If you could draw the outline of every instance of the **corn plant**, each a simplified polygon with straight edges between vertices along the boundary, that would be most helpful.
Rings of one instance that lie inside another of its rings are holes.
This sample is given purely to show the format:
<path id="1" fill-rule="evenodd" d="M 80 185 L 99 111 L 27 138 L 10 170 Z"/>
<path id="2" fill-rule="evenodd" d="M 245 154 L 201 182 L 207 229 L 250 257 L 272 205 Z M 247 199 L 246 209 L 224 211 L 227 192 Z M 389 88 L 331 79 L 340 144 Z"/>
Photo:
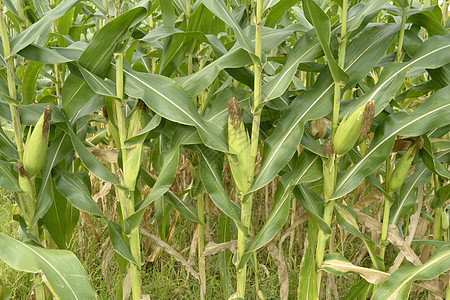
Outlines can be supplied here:
<path id="1" fill-rule="evenodd" d="M 19 240 L 0 232 L 0 258 L 13 269 L 33 274 L 29 290 L 36 299 L 94 299 L 100 296 L 82 263 L 87 251 L 97 251 L 105 266 L 115 257 L 120 285 L 110 287 L 107 272 L 102 274 L 108 283 L 108 299 L 142 299 L 154 293 L 145 284 L 146 264 L 173 258 L 198 282 L 198 299 L 211 299 L 219 293 L 225 299 L 265 299 L 270 296 L 285 299 L 400 299 L 450 296 L 449 189 L 450 40 L 447 1 L 396 1 L 228 0 L 173 0 L 145 1 L 120 0 L 6 1 L 0 2 L 0 119 L 0 187 L 14 194 L 13 221 L 19 232 Z M 261 264 L 271 261 L 279 280 L 279 291 L 263 285 Z M 212 269 L 217 267 L 223 291 L 216 292 L 209 288 Z M 337 285 L 354 272 L 354 286 L 343 292 Z M 180 231 L 191 243 L 180 246 L 174 238 Z M 358 258 L 346 252 L 348 244 L 360 249 Z M 90 248 L 83 242 L 90 235 L 96 243 Z M 211 255 L 217 255 L 217 266 L 210 267 Z"/>

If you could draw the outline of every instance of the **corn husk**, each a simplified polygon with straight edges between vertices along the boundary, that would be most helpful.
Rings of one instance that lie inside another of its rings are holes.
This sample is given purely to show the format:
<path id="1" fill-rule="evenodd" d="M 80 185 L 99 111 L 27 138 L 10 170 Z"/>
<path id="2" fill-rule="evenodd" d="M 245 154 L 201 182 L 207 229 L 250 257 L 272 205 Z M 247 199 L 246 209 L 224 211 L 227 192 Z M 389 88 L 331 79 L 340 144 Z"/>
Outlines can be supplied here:
<path id="1" fill-rule="evenodd" d="M 23 165 L 26 172 L 28 176 L 32 177 L 36 175 L 42 168 L 45 162 L 46 154 L 48 146 L 48 139 L 50 127 L 50 122 L 52 111 L 48 105 L 44 110 L 44 111 L 37 123 L 30 137 L 26 142 L 24 149 L 23 158 Z"/>
<path id="2" fill-rule="evenodd" d="M 136 184 L 137 179 L 142 164 L 144 152 L 143 149 L 143 144 L 145 137 L 142 140 L 126 150 L 127 151 L 126 158 L 123 165 L 123 177 L 124 185 L 129 191 L 134 191 Z M 129 118 L 127 133 L 127 138 L 131 138 L 142 130 L 148 122 L 148 108 L 143 101 L 139 100 Z"/>
<path id="3" fill-rule="evenodd" d="M 401 158 L 395 167 L 395 168 L 389 177 L 388 186 L 388 192 L 392 193 L 398 189 L 402 186 L 407 176 L 409 170 L 416 154 L 422 148 L 423 142 L 423 138 L 419 137 L 414 145 L 409 148 Z"/>
<path id="4" fill-rule="evenodd" d="M 246 193 L 251 188 L 251 175 L 252 171 L 250 151 L 250 144 L 248 135 L 245 129 L 242 117 L 242 113 L 238 101 L 234 98 L 230 98 L 228 102 L 228 141 L 230 154 L 228 157 L 230 168 L 236 185 L 242 195 Z"/>
<path id="5" fill-rule="evenodd" d="M 358 140 L 362 140 L 369 130 L 374 116 L 374 104 L 372 101 L 368 101 L 367 103 L 360 107 L 347 118 L 347 114 L 343 119 L 337 129 L 332 141 L 333 145 L 334 152 L 338 155 L 342 155 L 349 151 L 355 144 Z"/>

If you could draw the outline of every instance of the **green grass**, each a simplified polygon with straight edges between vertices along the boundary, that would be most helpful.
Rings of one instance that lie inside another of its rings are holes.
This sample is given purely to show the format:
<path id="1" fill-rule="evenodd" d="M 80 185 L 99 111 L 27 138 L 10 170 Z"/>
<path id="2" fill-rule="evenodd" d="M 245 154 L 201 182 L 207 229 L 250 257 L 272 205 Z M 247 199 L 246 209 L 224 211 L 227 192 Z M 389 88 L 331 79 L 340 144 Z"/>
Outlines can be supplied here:
<path id="1" fill-rule="evenodd" d="M 11 291 L 10 299 L 25 299 L 30 285 L 31 287 L 31 281 L 29 283 L 30 275 L 22 272 L 18 272 L 7 265 L 0 259 L 0 283 L 6 285 Z M 0 232 L 16 238 L 18 238 L 18 229 L 17 222 L 13 221 L 10 209 L 14 202 L 13 195 L 2 190 L 0 190 Z"/>

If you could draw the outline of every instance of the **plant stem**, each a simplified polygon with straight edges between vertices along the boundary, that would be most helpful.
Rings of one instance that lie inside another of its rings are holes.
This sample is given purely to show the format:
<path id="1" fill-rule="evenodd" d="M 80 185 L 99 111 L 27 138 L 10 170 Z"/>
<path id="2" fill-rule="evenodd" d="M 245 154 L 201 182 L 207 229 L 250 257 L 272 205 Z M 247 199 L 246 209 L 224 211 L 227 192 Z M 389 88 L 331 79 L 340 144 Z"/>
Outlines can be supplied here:
<path id="1" fill-rule="evenodd" d="M 123 53 L 116 53 L 114 55 L 116 62 L 116 94 L 117 98 L 115 101 L 116 107 L 117 123 L 119 134 L 121 153 L 122 151 L 122 164 L 126 163 L 126 156 L 127 151 L 124 144 L 127 134 L 124 112 L 124 101 L 123 78 Z M 130 263 L 132 295 L 133 300 L 141 300 L 141 274 L 140 265 L 141 261 L 140 240 L 139 229 L 138 227 L 131 230 L 130 234 L 128 235 L 130 244 L 131 253 L 136 263 L 137 264 Z M 126 195 L 126 191 L 121 188 L 118 188 L 118 192 L 120 204 L 121 204 L 123 219 L 125 219 L 134 213 L 134 190 L 128 190 L 129 196 Z"/>
<path id="2" fill-rule="evenodd" d="M 201 191 L 197 198 L 197 202 L 198 218 L 201 221 L 198 225 L 198 256 L 199 264 L 200 286 L 200 299 L 204 299 L 206 296 L 206 284 L 205 257 L 201 257 L 204 251 L 205 241 L 205 226 L 204 221 L 205 217 L 204 212 L 205 214 L 205 201 L 203 191 Z"/>
<path id="3" fill-rule="evenodd" d="M 256 4 L 255 23 L 256 28 L 255 39 L 255 54 L 258 59 L 254 61 L 254 90 L 253 117 L 251 139 L 250 150 L 252 173 L 253 175 L 257 154 L 259 139 L 259 133 L 261 113 L 259 106 L 261 102 L 261 79 L 262 67 L 261 63 L 262 53 L 262 40 L 261 29 L 263 0 L 257 0 Z M 249 193 L 243 197 L 241 208 L 241 221 L 245 227 L 249 230 L 251 226 L 251 215 L 253 198 L 253 194 Z M 245 298 L 246 273 L 247 265 L 246 263 L 242 268 L 237 270 L 237 297 Z M 238 239 L 237 260 L 239 265 L 240 260 L 245 252 L 247 241 L 247 232 L 243 232 L 240 228 L 238 231 Z"/>
<path id="4" fill-rule="evenodd" d="M 3 7 L 0 3 L 0 32 L 4 53 L 4 57 L 6 61 L 7 76 L 9 96 L 15 100 L 17 99 L 15 82 L 14 77 L 14 58 L 10 54 L 10 45 L 5 21 L 3 17 Z M 16 143 L 19 159 L 21 162 L 23 159 L 23 136 L 22 127 L 18 110 L 19 106 L 11 103 L 9 104 L 14 133 L 15 143 Z M 28 180 L 30 194 L 23 197 L 24 211 L 24 216 L 28 221 L 29 228 L 35 213 L 35 202 L 34 191 L 35 193 L 34 179 Z M 45 300 L 45 291 L 41 276 L 38 274 L 34 274 L 33 282 L 35 289 L 35 296 L 36 300 Z M 39 241 L 39 229 L 37 224 L 30 228 L 29 229 L 31 234 Z M 21 10 L 23 20 L 23 9 L 19 1 L 19 14 Z M 18 195 L 19 199 L 22 196 Z"/>
<path id="5" fill-rule="evenodd" d="M 318 269 L 322 266 L 326 244 L 326 243 L 328 236 L 322 231 L 324 230 L 319 230 L 316 251 L 316 264 Z M 331 225 L 332 218 L 333 216 L 334 204 L 334 200 L 330 200 L 325 203 L 324 214 L 324 220 L 326 224 Z M 317 277 L 318 291 L 320 291 L 321 282 L 322 276 L 322 271 L 317 272 Z"/>
<path id="6" fill-rule="evenodd" d="M 383 218 L 381 240 L 380 256 L 384 261 L 385 250 L 385 246 L 383 245 L 385 242 L 387 238 L 390 210 L 391 204 L 389 200 L 385 198 L 385 204 Z M 390 192 L 390 188 L 389 183 L 392 169 L 391 162 L 391 156 L 389 156 L 386 160 L 385 165 L 386 163 L 386 174 L 385 178 L 386 186 L 386 190 L 389 191 L 389 196 L 391 196 L 393 192 Z"/>
<path id="7" fill-rule="evenodd" d="M 16 89 L 14 77 L 14 58 L 10 56 L 10 45 L 6 25 L 5 21 L 3 17 L 3 5 L 0 8 L 0 33 L 3 46 L 4 53 L 4 57 L 6 61 L 7 76 L 8 90 L 10 98 L 17 100 Z M 14 136 L 20 161 L 22 161 L 23 155 L 23 138 L 22 127 L 18 111 L 18 105 L 10 103 L 9 104 L 12 122 L 13 124 Z"/>
<path id="8" fill-rule="evenodd" d="M 257 107 L 260 105 L 261 99 L 261 79 L 262 67 L 261 63 L 262 53 L 262 45 L 261 26 L 262 4 L 263 6 L 262 0 L 257 0 L 255 19 L 256 17 L 255 27 L 256 25 L 255 46 L 255 55 L 258 57 L 259 61 L 255 61 L 254 72 L 254 93 L 253 116 L 252 130 L 251 141 L 251 156 L 253 163 L 256 161 L 257 150 L 259 139 L 259 129 L 260 125 L 261 109 Z"/>
<path id="9" fill-rule="evenodd" d="M 255 288 L 257 292 L 260 290 L 259 284 L 258 267 L 257 257 L 257 253 L 256 251 L 251 255 L 253 256 L 254 266 L 255 285 Z"/>
<path id="10" fill-rule="evenodd" d="M 335 186 L 337 170 L 339 163 L 339 159 L 333 154 L 324 165 L 324 184 L 323 193 L 325 202 L 324 215 L 324 220 L 328 226 L 331 226 L 334 208 L 334 200 L 330 200 Z M 339 45 L 338 64 L 341 69 L 344 69 L 347 38 L 347 20 L 348 0 L 342 0 L 342 9 L 340 10 L 341 18 L 341 34 L 339 40 Z M 333 108 L 332 131 L 332 140 L 336 132 L 338 126 L 341 96 L 341 85 L 335 82 L 334 89 Z M 322 230 L 319 230 L 316 252 L 316 265 L 318 270 L 321 267 L 323 262 L 326 244 L 328 237 Z M 320 294 L 322 279 L 322 271 L 318 271 L 317 275 L 318 295 Z"/>
<path id="11" fill-rule="evenodd" d="M 442 207 L 438 207 L 435 211 L 434 221 L 433 230 L 433 235 L 435 240 L 441 240 L 442 233 L 441 232 L 441 221 L 443 210 L 443 208 Z M 435 191 L 436 191 L 440 188 L 440 184 L 439 180 L 438 175 L 434 175 L 436 176 L 433 176 L 434 186 Z"/>
<path id="12" fill-rule="evenodd" d="M 245 227 L 250 228 L 251 222 L 252 200 L 252 194 L 248 194 L 244 196 L 241 208 L 241 221 Z M 241 297 L 241 298 L 245 299 L 245 292 L 247 263 L 242 268 L 237 271 L 237 297 Z M 247 241 L 247 233 L 240 229 L 239 228 L 238 235 L 238 242 L 237 257 L 238 265 L 240 260 L 245 252 Z"/>
<path id="13" fill-rule="evenodd" d="M 347 20 L 348 0 L 343 0 L 341 12 L 341 33 L 339 41 L 340 44 L 339 47 L 338 64 L 341 69 L 344 69 L 346 51 L 347 35 Z M 334 136 L 338 126 L 340 106 L 340 93 L 341 93 L 339 84 L 335 83 L 334 95 L 333 108 L 332 133 L 332 139 Z"/>
<path id="14" fill-rule="evenodd" d="M 382 227 L 381 242 L 380 256 L 383 260 L 384 259 L 386 246 L 384 245 L 382 245 L 386 242 L 387 238 L 389 221 L 390 209 L 392 204 L 391 203 L 388 199 L 385 199 L 385 206 L 384 210 Z"/>
<path id="15" fill-rule="evenodd" d="M 438 207 L 435 211 L 434 219 L 433 232 L 433 236 L 435 240 L 441 240 L 441 220 L 443 211 L 442 207 Z"/>
<path id="16" fill-rule="evenodd" d="M 442 14 L 442 22 L 444 27 L 445 27 L 448 19 L 448 9 L 449 3 L 450 1 L 446 0 L 445 0 L 443 5 Z"/>
<path id="17" fill-rule="evenodd" d="M 402 15 L 401 26 L 398 41 L 397 49 L 396 62 L 398 63 L 402 61 L 402 50 L 404 38 L 405 29 L 406 23 L 407 13 L 409 9 L 409 7 L 405 7 L 404 6 Z"/>

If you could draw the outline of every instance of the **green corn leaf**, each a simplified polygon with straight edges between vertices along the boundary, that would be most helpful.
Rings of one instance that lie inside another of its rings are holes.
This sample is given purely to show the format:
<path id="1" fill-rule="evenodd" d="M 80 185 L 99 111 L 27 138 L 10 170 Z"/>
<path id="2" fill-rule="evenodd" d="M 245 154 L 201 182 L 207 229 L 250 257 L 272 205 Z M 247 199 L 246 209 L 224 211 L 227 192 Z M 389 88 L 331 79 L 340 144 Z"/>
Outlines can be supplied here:
<path id="1" fill-rule="evenodd" d="M 243 266 L 250 257 L 252 253 L 264 246 L 271 241 L 283 226 L 288 216 L 291 205 L 292 193 L 291 193 L 293 186 L 305 182 L 318 178 L 320 178 L 320 168 L 317 156 L 309 154 L 305 151 L 300 157 L 300 163 L 292 173 L 288 173 L 285 179 L 280 180 L 275 194 L 274 205 L 267 220 L 251 242 L 248 243 L 245 254 L 243 256 L 239 264 L 238 269 Z M 328 226 L 328 232 L 331 232 Z M 324 227 L 327 227 L 325 222 Z"/>
<path id="2" fill-rule="evenodd" d="M 74 43 L 68 47 L 51 49 L 40 46 L 34 44 L 30 44 L 19 52 L 18 54 L 30 60 L 38 63 L 53 64 L 63 63 L 78 60 L 81 55 L 82 55 L 85 48 L 78 48 Z"/>
<path id="3" fill-rule="evenodd" d="M 138 227 L 141 220 L 143 214 L 148 205 L 149 205 L 168 191 L 174 180 L 177 172 L 178 166 L 179 151 L 180 145 L 173 145 L 170 150 L 164 152 L 163 157 L 163 165 L 161 169 L 162 170 L 159 176 L 148 195 L 144 200 L 137 204 L 135 208 L 135 212 L 125 220 L 124 225 L 125 232 L 128 233 L 132 230 Z"/>
<path id="4" fill-rule="evenodd" d="M 190 205 L 189 205 L 183 200 L 178 197 L 173 193 L 169 192 L 165 194 L 167 201 L 172 204 L 172 205 L 176 210 L 180 212 L 181 215 L 194 222 L 199 223 L 198 214 L 197 210 L 194 206 Z"/>
<path id="5" fill-rule="evenodd" d="M 12 142 L 8 136 L 6 135 L 1 126 L 0 127 L 0 152 L 7 156 L 11 158 L 18 159 L 18 153 L 16 147 Z"/>
<path id="6" fill-rule="evenodd" d="M 243 49 L 250 53 L 250 54 L 254 52 L 254 48 L 248 36 L 247 36 L 226 7 L 225 2 L 221 1 L 209 0 L 202 0 L 202 2 L 215 16 L 219 18 L 232 28 L 236 36 L 237 41 Z"/>
<path id="7" fill-rule="evenodd" d="M 445 178 L 450 178 L 450 173 L 445 167 L 439 160 L 439 156 L 441 156 L 445 155 L 445 153 L 441 153 L 438 157 L 434 155 L 433 146 L 428 136 L 424 135 L 423 134 L 424 144 L 423 142 L 423 147 L 420 152 L 423 163 L 427 166 L 427 168 L 436 174 Z"/>
<path id="8" fill-rule="evenodd" d="M 18 185 L 18 175 L 17 171 L 14 170 L 13 165 L 13 164 L 0 160 L 0 187 L 7 190 L 16 192 L 21 191 L 20 187 Z"/>
<path id="9" fill-rule="evenodd" d="M 409 18 L 408 16 L 407 22 L 419 25 L 426 29 L 430 35 L 445 35 L 450 32 L 441 24 L 441 11 L 440 6 L 436 5 L 434 6 L 426 7 L 419 9 L 411 10 L 408 12 Z M 439 20 L 437 16 L 434 11 L 438 12 Z"/>
<path id="10" fill-rule="evenodd" d="M 238 204 L 232 201 L 227 194 L 222 184 L 222 179 L 223 157 L 211 150 L 200 146 L 200 153 L 201 157 L 199 169 L 201 179 L 206 190 L 214 203 L 220 210 L 237 224 L 243 226 L 240 220 L 240 208 Z"/>
<path id="11" fill-rule="evenodd" d="M 326 234 L 331 234 L 331 229 L 329 225 L 325 222 L 323 218 L 324 212 L 324 202 L 322 198 L 318 195 L 312 191 L 306 188 L 301 185 L 298 186 L 293 189 L 294 195 L 297 200 L 316 222 L 319 228 Z"/>
<path id="12" fill-rule="evenodd" d="M 41 171 L 42 177 L 41 186 L 37 195 L 36 206 L 36 210 L 34 218 L 32 222 L 33 224 L 36 222 L 45 214 L 52 204 L 52 198 L 48 196 L 53 188 L 53 181 L 51 172 L 54 166 L 56 166 L 73 148 L 69 135 L 61 133 L 53 142 L 47 151 L 46 160 L 43 167 Z M 52 109 L 53 110 L 52 114 L 56 111 Z"/>
<path id="13" fill-rule="evenodd" d="M 280 19 L 288 10 L 288 9 L 292 7 L 299 2 L 301 1 L 299 0 L 283 0 L 276 3 L 268 13 L 267 16 L 265 23 L 265 26 L 271 27 L 275 27 L 275 26 Z"/>
<path id="14" fill-rule="evenodd" d="M 80 66 L 78 67 L 84 79 L 91 89 L 97 94 L 113 97 L 116 97 L 116 88 L 115 83 L 109 80 L 104 80 Z"/>
<path id="15" fill-rule="evenodd" d="M 69 134 L 71 138 L 73 145 L 84 165 L 98 178 L 116 185 L 120 186 L 119 182 L 113 173 L 100 162 L 83 144 L 80 140 L 70 128 L 69 130 Z"/>
<path id="16" fill-rule="evenodd" d="M 325 13 L 314 1 L 310 0 L 302 0 L 303 7 L 306 17 L 315 28 L 317 36 L 328 63 L 334 82 L 341 84 L 346 84 L 350 78 L 338 65 L 331 52 L 330 47 L 331 30 L 330 19 Z"/>
<path id="17" fill-rule="evenodd" d="M 348 13 L 347 28 L 347 32 L 349 33 L 356 29 L 360 26 L 364 19 L 366 17 L 370 15 L 379 11 L 383 5 L 389 2 L 385 0 L 374 0 L 376 1 L 361 2 L 351 7 Z"/>
<path id="18" fill-rule="evenodd" d="M 351 102 L 351 104 L 345 106 L 341 112 L 341 117 L 348 113 L 350 114 L 362 105 L 368 101 L 374 101 L 375 105 L 375 116 L 379 114 L 389 103 L 394 97 L 400 87 L 409 68 L 413 67 L 418 68 L 437 68 L 447 64 L 450 60 L 450 33 L 445 36 L 436 36 L 431 38 L 424 42 L 420 48 L 416 52 L 411 60 L 407 62 L 399 64 L 395 63 L 389 64 L 382 73 L 376 85 L 367 93 Z"/>
<path id="19" fill-rule="evenodd" d="M 417 280 L 430 280 L 449 270 L 450 270 L 450 245 L 439 247 L 423 265 L 414 267 L 404 267 L 399 269 L 392 273 L 389 277 L 377 290 L 374 296 L 373 300 L 379 300 L 407 299 L 413 282 Z"/>
<path id="20" fill-rule="evenodd" d="M 363 297 L 363 295 L 367 295 L 368 291 L 370 290 L 371 286 L 368 282 L 363 279 L 360 279 L 357 284 L 354 284 L 350 290 L 343 299 L 343 300 L 347 300 L 360 299 L 357 297 Z"/>
<path id="21" fill-rule="evenodd" d="M 185 217 L 190 220 L 194 222 L 199 222 L 197 215 L 197 209 L 191 205 L 186 202 L 186 201 L 181 199 L 174 193 L 169 189 L 166 194 L 166 198 L 173 206 L 176 209 Z M 153 187 L 156 181 L 145 169 L 141 169 L 140 173 L 143 180 L 149 187 Z"/>
<path id="22" fill-rule="evenodd" d="M 33 100 L 33 98 L 35 94 L 35 90 L 36 82 L 41 71 L 44 65 L 45 64 L 33 61 L 30 61 L 27 67 L 24 75 L 22 87 L 23 89 L 22 98 L 23 96 L 22 103 L 25 104 L 31 104 Z"/>
<path id="23" fill-rule="evenodd" d="M 179 84 L 169 78 L 158 75 L 139 73 L 125 66 L 124 70 L 125 84 L 125 93 L 136 98 L 140 98 L 156 113 L 169 120 L 175 122 L 196 127 L 200 136 L 206 145 L 212 148 L 224 152 L 228 152 L 228 149 L 223 129 L 213 123 L 201 118 L 193 100 Z M 115 74 L 110 74 L 114 78 Z"/>
<path id="24" fill-rule="evenodd" d="M 62 2 L 55 8 L 49 12 L 44 15 L 40 20 L 33 24 L 13 39 L 10 41 L 11 47 L 11 54 L 9 55 L 14 55 L 21 50 L 36 40 L 40 37 L 45 34 L 49 34 L 52 22 L 58 18 L 62 17 L 65 13 L 74 7 L 80 0 L 68 0 Z M 43 40 L 48 40 L 46 39 L 40 39 Z"/>
<path id="25" fill-rule="evenodd" d="M 72 252 L 65 250 L 53 250 L 26 244 L 0 233 L 0 258 L 13 268 L 22 271 L 30 273 L 42 272 L 43 278 L 46 284 L 54 295 L 59 299 L 97 299 L 96 294 L 82 265 Z"/>
<path id="26" fill-rule="evenodd" d="M 79 65 L 100 78 L 104 78 L 110 69 L 112 56 L 118 43 L 119 43 L 129 35 L 129 28 L 140 22 L 148 14 L 148 3 L 143 6 L 138 6 L 122 14 L 104 26 L 95 36 L 95 37 L 80 57 L 78 61 Z M 104 105 L 103 97 L 94 93 L 84 80 L 71 73 L 66 80 L 62 91 L 63 109 L 72 122 L 81 117 L 99 109 Z"/>
<path id="27" fill-rule="evenodd" d="M 111 238 L 111 243 L 115 251 L 119 254 L 124 258 L 130 262 L 136 264 L 136 262 L 132 256 L 129 243 L 128 243 L 124 240 L 123 235 L 122 227 L 118 224 L 114 222 L 107 220 L 107 225 L 108 225 L 110 240 Z"/>
<path id="28" fill-rule="evenodd" d="M 176 78 L 175 80 L 182 85 L 191 96 L 195 96 L 204 90 L 212 83 L 219 73 L 221 71 L 224 69 L 233 68 L 239 68 L 247 65 L 251 63 L 251 59 L 246 51 L 241 48 L 237 48 L 230 51 L 219 58 L 204 68 L 193 74 L 189 76 Z"/>
<path id="29" fill-rule="evenodd" d="M 261 169 L 255 178 L 250 192 L 257 190 L 271 181 L 290 159 L 294 153 L 303 135 L 303 128 L 306 121 L 320 118 L 328 114 L 331 110 L 334 84 L 329 71 L 323 71 L 319 76 L 315 85 L 310 89 L 299 95 L 287 109 L 283 113 L 279 123 L 272 134 L 265 141 L 265 150 L 263 154 Z M 360 81 L 384 54 L 395 35 L 396 28 L 391 26 L 380 26 L 376 31 L 364 32 L 350 44 L 347 50 L 349 54 L 346 61 L 348 66 L 346 72 L 352 76 L 352 80 Z M 372 39 L 368 35 L 375 32 L 378 34 Z M 361 70 L 361 65 L 364 65 L 365 74 Z"/>
<path id="30" fill-rule="evenodd" d="M 79 210 L 72 205 L 56 188 L 53 188 L 53 193 L 52 198 L 53 202 L 51 206 L 43 217 L 43 221 L 53 240 L 55 242 L 59 249 L 67 249 L 70 241 L 72 237 L 73 231 L 77 224 L 79 216 Z"/>
<path id="31" fill-rule="evenodd" d="M 70 173 L 63 170 L 57 170 L 57 174 L 55 178 L 55 185 L 58 190 L 72 205 L 78 209 L 91 214 L 95 216 L 102 217 L 105 215 L 103 213 L 99 208 L 90 195 L 91 191 L 90 180 L 87 173 L 82 172 L 76 173 Z"/>
<path id="32" fill-rule="evenodd" d="M 315 249 L 317 242 L 318 228 L 313 219 L 309 220 L 307 240 L 308 238 L 308 245 L 305 251 L 305 255 L 302 259 L 302 263 L 300 268 L 298 294 L 298 300 L 313 300 L 318 299 L 317 284 L 317 278 L 315 253 Z"/>
<path id="33" fill-rule="evenodd" d="M 309 35 L 305 34 L 295 45 L 291 51 L 291 55 L 289 55 L 285 65 L 283 67 L 282 71 L 273 79 L 263 85 L 261 100 L 262 104 L 273 99 L 281 96 L 289 86 L 297 71 L 297 68 L 300 63 L 312 61 L 321 56 L 322 52 L 318 39 L 311 39 Z"/>

